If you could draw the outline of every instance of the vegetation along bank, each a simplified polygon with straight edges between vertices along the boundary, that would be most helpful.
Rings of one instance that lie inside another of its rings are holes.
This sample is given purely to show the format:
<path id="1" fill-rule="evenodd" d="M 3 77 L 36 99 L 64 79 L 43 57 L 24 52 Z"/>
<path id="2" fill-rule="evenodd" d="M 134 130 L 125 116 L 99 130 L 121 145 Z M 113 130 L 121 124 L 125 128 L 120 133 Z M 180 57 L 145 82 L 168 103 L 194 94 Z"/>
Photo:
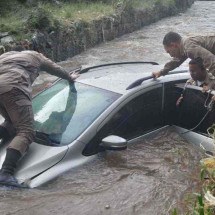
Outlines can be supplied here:
<path id="1" fill-rule="evenodd" d="M 56 61 L 62 61 L 100 43 L 111 40 L 124 34 L 132 32 L 144 26 L 157 21 L 162 18 L 176 14 L 185 10 L 191 6 L 194 0 L 101 0 L 45 0 L 41 1 L 33 0 L 0 0 L 0 12 L 1 16 L 0 25 L 0 52 L 14 50 L 18 50 L 23 48 L 28 49 L 36 48 L 50 58 Z"/>

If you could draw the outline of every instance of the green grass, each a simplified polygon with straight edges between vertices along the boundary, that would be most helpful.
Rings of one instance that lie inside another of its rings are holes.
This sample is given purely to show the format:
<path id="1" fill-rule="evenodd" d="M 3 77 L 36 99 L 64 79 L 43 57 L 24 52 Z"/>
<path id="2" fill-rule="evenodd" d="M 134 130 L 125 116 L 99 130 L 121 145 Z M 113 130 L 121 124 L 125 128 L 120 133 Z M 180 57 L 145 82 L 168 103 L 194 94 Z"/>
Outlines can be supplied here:
<path id="1" fill-rule="evenodd" d="M 155 5 L 160 4 L 165 6 L 168 5 L 173 5 L 175 1 L 173 0 L 133 0 L 132 2 L 132 6 L 135 8 L 146 8 L 144 9 L 153 8 Z"/>
<path id="2" fill-rule="evenodd" d="M 9 32 L 9 34 L 14 36 L 16 39 L 17 40 L 29 39 L 30 37 L 30 32 L 23 26 L 24 24 L 24 22 L 21 17 L 16 14 L 10 15 L 9 13 L 7 16 L 1 17 L 0 22 L 0 32 Z"/>
<path id="3" fill-rule="evenodd" d="M 15 14 L 15 15 L 8 14 L 7 16 L 1 17 L 0 22 L 0 31 L 4 32 L 9 31 L 9 32 L 12 31 L 19 31 L 22 27 L 23 22 L 20 17 Z"/>
<path id="4" fill-rule="evenodd" d="M 110 4 L 106 4 L 100 2 L 96 3 L 89 3 L 91 4 L 83 3 L 75 3 L 71 4 L 67 3 L 62 4 L 60 7 L 56 5 L 48 3 L 39 3 L 37 7 L 27 7 L 24 5 L 16 3 L 18 9 L 14 9 L 14 6 L 12 11 L 8 11 L 1 16 L 0 23 L 0 32 L 8 32 L 16 37 L 17 40 L 28 38 L 28 34 L 36 28 L 38 21 L 39 25 L 43 23 L 42 16 L 43 20 L 46 15 L 49 24 L 53 26 L 56 20 L 63 25 L 68 25 L 76 21 L 80 21 L 81 20 L 86 22 L 90 22 L 91 20 L 98 19 L 103 16 L 107 16 L 114 13 L 114 7 Z M 41 14 L 41 11 L 44 11 L 44 14 Z"/>
<path id="5" fill-rule="evenodd" d="M 156 4 L 162 4 L 162 5 L 174 3 L 174 0 L 110 0 L 108 4 L 99 1 L 94 3 L 86 3 L 82 2 L 78 3 L 63 3 L 59 6 L 54 4 L 48 3 L 39 3 L 37 7 L 29 7 L 24 4 L 21 4 L 16 1 L 10 1 L 10 9 L 1 16 L 0 23 L 0 32 L 9 32 L 15 36 L 17 41 L 25 38 L 29 38 L 31 33 L 36 28 L 44 23 L 45 26 L 52 27 L 58 22 L 61 25 L 69 25 L 77 21 L 89 22 L 93 20 L 101 18 L 103 16 L 108 16 L 115 13 L 115 8 L 118 3 L 126 3 L 129 7 L 140 8 L 152 8 Z M 43 19 L 41 16 L 41 11 L 44 11 L 44 15 L 42 13 Z M 39 8 L 40 12 L 37 12 Z M 47 25 L 46 20 L 49 24 Z"/>
<path id="6" fill-rule="evenodd" d="M 66 3 L 61 7 L 60 8 L 54 5 L 46 3 L 47 4 L 40 4 L 40 8 L 41 7 L 50 13 L 51 13 L 54 18 L 64 22 L 69 22 L 77 20 L 90 21 L 94 19 L 96 19 L 102 16 L 107 16 L 113 14 L 114 12 L 112 5 L 106 4 L 99 2 L 97 3 L 93 3 L 89 4 L 85 3 L 74 3 L 72 4 Z"/>

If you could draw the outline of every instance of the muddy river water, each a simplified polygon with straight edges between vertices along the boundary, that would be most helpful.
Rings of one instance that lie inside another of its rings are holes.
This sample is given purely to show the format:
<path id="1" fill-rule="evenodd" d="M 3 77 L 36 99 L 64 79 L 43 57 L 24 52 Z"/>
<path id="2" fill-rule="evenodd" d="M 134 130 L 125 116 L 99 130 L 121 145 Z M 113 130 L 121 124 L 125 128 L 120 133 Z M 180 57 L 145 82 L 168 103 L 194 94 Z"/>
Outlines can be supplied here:
<path id="1" fill-rule="evenodd" d="M 174 207 L 186 208 L 183 199 L 188 197 L 190 193 L 198 192 L 199 187 L 199 160 L 204 156 L 196 148 L 188 144 L 181 136 L 171 129 L 165 129 L 153 138 L 142 140 L 128 146 L 128 150 L 117 152 L 107 152 L 99 154 L 98 157 L 83 167 L 69 171 L 55 180 L 39 188 L 28 190 L 11 190 L 0 187 L 0 215 L 7 215 L 11 214 L 22 215 L 46 215 L 51 214 L 98 215 L 102 214 L 107 215 L 160 215 L 169 214 Z M 170 58 L 164 51 L 162 45 L 162 39 L 165 33 L 171 30 L 179 32 L 184 36 L 203 34 L 210 34 L 214 33 L 215 14 L 215 1 L 197 1 L 186 12 L 173 17 L 166 18 L 142 29 L 91 49 L 60 64 L 66 67 L 73 67 L 77 65 L 89 66 L 108 62 L 144 60 L 145 61 L 156 61 L 163 64 Z M 42 82 L 39 78 L 37 83 Z"/>

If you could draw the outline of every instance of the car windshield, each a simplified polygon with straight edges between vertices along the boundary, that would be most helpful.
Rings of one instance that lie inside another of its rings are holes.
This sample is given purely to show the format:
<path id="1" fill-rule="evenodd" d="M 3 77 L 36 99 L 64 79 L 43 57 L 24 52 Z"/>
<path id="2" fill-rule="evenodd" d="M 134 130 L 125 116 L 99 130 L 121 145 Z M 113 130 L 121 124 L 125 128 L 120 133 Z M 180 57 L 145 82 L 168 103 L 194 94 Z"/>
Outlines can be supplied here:
<path id="1" fill-rule="evenodd" d="M 69 84 L 68 81 L 62 80 L 50 88 L 41 93 L 33 99 L 33 106 L 35 123 L 36 137 L 36 142 L 43 144 L 60 146 L 67 145 L 77 138 L 98 116 L 118 98 L 120 97 L 120 94 L 76 82 L 72 84 Z"/>

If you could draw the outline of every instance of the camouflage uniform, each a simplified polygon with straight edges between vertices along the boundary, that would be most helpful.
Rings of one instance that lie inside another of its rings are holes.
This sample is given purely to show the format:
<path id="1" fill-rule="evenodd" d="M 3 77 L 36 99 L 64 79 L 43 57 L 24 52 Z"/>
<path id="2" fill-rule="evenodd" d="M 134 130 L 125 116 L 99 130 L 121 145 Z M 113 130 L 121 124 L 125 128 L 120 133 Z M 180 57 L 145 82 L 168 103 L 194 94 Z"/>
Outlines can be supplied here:
<path id="1" fill-rule="evenodd" d="M 180 57 L 178 58 L 173 58 L 170 62 L 166 63 L 164 67 L 161 71 L 161 75 L 165 75 L 170 71 L 176 68 L 182 64 L 187 58 L 194 59 L 198 58 L 199 57 L 203 60 L 203 64 L 206 69 L 208 69 L 208 71 L 214 75 L 215 75 L 215 36 L 198 36 L 194 37 L 190 37 L 186 39 L 182 39 L 181 43 L 180 44 Z"/>
<path id="2" fill-rule="evenodd" d="M 70 81 L 71 79 L 70 75 L 61 67 L 47 58 L 43 55 L 34 51 L 26 51 L 18 52 L 12 51 L 1 55 L 0 58 L 0 114 L 5 118 L 5 122 L 0 126 L 4 127 L 13 138 L 8 147 L 18 150 L 22 155 L 27 149 L 30 143 L 33 141 L 34 137 L 33 120 L 34 122 L 32 107 L 31 96 L 32 88 L 32 84 L 39 74 L 40 71 L 45 71 L 53 75 L 66 79 Z"/>

